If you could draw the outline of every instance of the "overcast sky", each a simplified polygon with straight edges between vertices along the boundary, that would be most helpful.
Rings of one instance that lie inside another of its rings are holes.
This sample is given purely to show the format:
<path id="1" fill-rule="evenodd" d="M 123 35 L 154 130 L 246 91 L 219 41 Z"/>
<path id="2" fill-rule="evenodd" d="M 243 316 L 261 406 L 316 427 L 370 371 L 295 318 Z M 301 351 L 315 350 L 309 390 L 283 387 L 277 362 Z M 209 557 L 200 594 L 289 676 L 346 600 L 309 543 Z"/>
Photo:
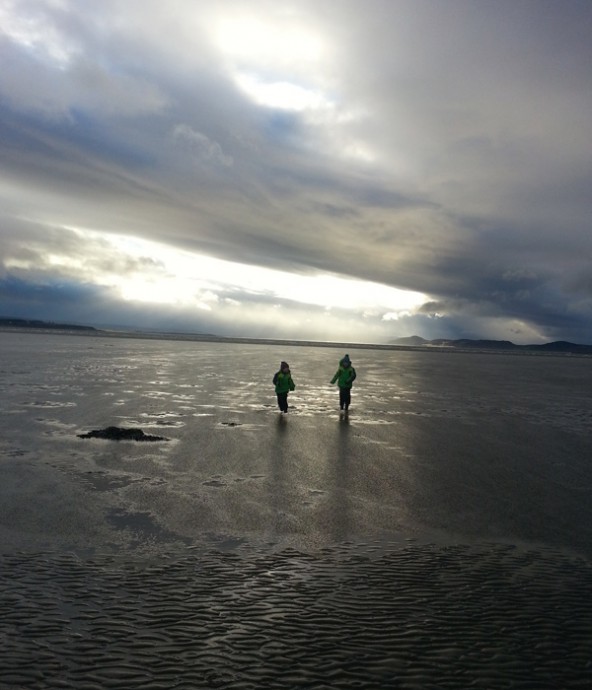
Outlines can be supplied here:
<path id="1" fill-rule="evenodd" d="M 0 21 L 0 316 L 249 336 L 382 342 L 401 336 L 496 338 L 527 344 L 561 339 L 592 343 L 592 1 L 580 0 L 1 0 Z"/>

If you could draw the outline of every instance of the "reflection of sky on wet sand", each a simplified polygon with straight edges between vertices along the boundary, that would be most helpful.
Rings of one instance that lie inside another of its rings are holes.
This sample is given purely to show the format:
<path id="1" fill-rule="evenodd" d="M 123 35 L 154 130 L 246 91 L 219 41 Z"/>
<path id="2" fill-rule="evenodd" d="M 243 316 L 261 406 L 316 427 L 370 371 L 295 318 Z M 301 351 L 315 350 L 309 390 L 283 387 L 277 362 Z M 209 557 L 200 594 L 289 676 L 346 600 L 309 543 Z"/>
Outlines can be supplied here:
<path id="1" fill-rule="evenodd" d="M 592 552 L 592 514 L 588 498 L 592 483 L 588 432 L 592 419 L 592 377 L 588 359 L 370 350 L 349 351 L 358 373 L 349 417 L 339 418 L 337 387 L 328 384 L 343 353 L 337 349 L 1 333 L 2 373 L 0 405 L 3 494 L 12 505 L 2 527 L 11 540 L 124 548 L 157 538 L 184 543 L 211 535 L 231 541 L 245 538 L 314 548 L 336 542 L 429 535 L 445 538 L 528 540 Z M 79 440 L 75 434 L 112 425 L 135 426 L 171 439 L 158 445 Z M 289 397 L 290 411 L 285 419 L 279 416 L 271 379 L 283 358 L 289 361 L 297 388 Z M 48 517 L 23 516 L 23 499 Z M 154 527 L 146 530 L 148 515 Z"/>
<path id="2" fill-rule="evenodd" d="M 352 523 L 352 500 L 350 496 L 351 476 L 350 437 L 351 431 L 349 417 L 341 417 L 335 432 L 335 444 L 333 448 L 328 449 L 327 458 L 327 483 L 331 488 L 328 494 L 326 508 L 329 533 L 335 542 L 342 542 L 350 540 L 355 529 Z"/>

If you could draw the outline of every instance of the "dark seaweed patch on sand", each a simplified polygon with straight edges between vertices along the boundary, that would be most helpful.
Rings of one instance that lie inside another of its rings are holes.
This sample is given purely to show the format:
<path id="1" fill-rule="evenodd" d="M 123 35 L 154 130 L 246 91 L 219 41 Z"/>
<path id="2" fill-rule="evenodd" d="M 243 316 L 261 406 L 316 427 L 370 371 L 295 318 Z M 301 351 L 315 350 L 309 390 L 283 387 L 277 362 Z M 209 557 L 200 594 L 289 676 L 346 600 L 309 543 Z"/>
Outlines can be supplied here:
<path id="1" fill-rule="evenodd" d="M 167 438 L 159 436 L 146 434 L 141 428 L 131 428 L 110 426 L 104 429 L 95 430 L 82 434 L 76 435 L 80 438 L 85 439 L 94 438 L 118 441 L 124 440 L 125 441 L 129 440 L 143 442 L 167 441 Z"/>
<path id="2" fill-rule="evenodd" d="M 98 687 L 131 690 L 135 688 L 421 688 L 544 689 L 585 687 L 590 678 L 592 635 L 592 570 L 586 562 L 544 550 L 526 551 L 500 545 L 443 547 L 411 544 L 387 550 L 363 551 L 351 545 L 323 549 L 322 553 L 276 552 L 162 554 L 147 562 L 130 562 L 104 556 L 85 561 L 70 555 L 16 554 L 2 557 L 0 566 L 0 686 L 27 689 Z"/>

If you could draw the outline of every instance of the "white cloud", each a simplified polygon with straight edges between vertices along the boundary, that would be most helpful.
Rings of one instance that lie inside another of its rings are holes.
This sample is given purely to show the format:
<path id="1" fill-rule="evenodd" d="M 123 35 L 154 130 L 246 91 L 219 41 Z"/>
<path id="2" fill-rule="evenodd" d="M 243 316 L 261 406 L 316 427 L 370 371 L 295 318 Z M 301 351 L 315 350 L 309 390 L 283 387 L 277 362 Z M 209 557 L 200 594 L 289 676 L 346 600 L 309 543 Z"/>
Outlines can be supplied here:
<path id="1" fill-rule="evenodd" d="M 0 34 L 22 47 L 32 55 L 36 56 L 40 61 L 49 62 L 60 68 L 67 67 L 72 57 L 80 51 L 80 45 L 74 35 L 61 31 L 59 25 L 53 21 L 52 12 L 60 13 L 67 9 L 67 3 L 60 0 L 47 0 L 39 3 L 35 6 L 28 3 L 21 3 L 14 0 L 4 0 L 0 7 Z"/>
<path id="2" fill-rule="evenodd" d="M 215 163 L 225 167 L 231 167 L 233 164 L 232 156 L 225 155 L 219 143 L 211 140 L 205 135 L 200 132 L 193 130 L 189 125 L 183 124 L 177 124 L 172 131 L 172 136 L 173 140 L 178 146 L 187 148 L 198 162 Z"/>

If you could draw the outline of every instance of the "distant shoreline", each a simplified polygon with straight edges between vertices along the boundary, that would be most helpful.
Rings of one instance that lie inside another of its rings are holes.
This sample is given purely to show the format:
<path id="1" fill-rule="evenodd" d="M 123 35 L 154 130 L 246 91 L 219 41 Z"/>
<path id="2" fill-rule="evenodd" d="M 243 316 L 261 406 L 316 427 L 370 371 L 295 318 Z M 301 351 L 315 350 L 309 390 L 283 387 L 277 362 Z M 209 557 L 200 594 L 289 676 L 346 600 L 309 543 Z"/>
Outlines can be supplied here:
<path id="1" fill-rule="evenodd" d="M 516 346 L 516 349 L 465 347 L 456 347 L 449 345 L 415 345 L 319 341 L 218 336 L 209 334 L 111 330 L 64 325 L 45 325 L 41 327 L 10 326 L 0 323 L 0 332 L 24 333 L 34 335 L 69 335 L 87 337 L 116 338 L 146 340 L 156 340 L 186 342 L 208 342 L 226 344 L 266 345 L 289 347 L 314 347 L 346 350 L 371 350 L 401 352 L 407 351 L 412 352 L 460 354 L 488 354 L 506 356 L 550 357 L 592 358 L 592 352 L 571 352 L 531 349 L 527 346 Z"/>
<path id="2" fill-rule="evenodd" d="M 328 347 L 332 348 L 345 349 L 414 350 L 425 350 L 433 348 L 367 343 L 353 343 L 322 341 L 313 341 L 282 339 L 268 339 L 260 338 L 219 336 L 207 334 L 175 333 L 144 331 L 134 331 L 112 330 L 93 328 L 85 329 L 71 328 L 67 326 L 50 328 L 46 327 L 39 328 L 29 327 L 7 326 L 0 324 L 0 332 L 28 333 L 34 335 L 72 335 L 88 337 L 121 338 L 149 340 L 156 340 L 227 343 L 232 344 L 277 345 L 285 346 Z"/>

